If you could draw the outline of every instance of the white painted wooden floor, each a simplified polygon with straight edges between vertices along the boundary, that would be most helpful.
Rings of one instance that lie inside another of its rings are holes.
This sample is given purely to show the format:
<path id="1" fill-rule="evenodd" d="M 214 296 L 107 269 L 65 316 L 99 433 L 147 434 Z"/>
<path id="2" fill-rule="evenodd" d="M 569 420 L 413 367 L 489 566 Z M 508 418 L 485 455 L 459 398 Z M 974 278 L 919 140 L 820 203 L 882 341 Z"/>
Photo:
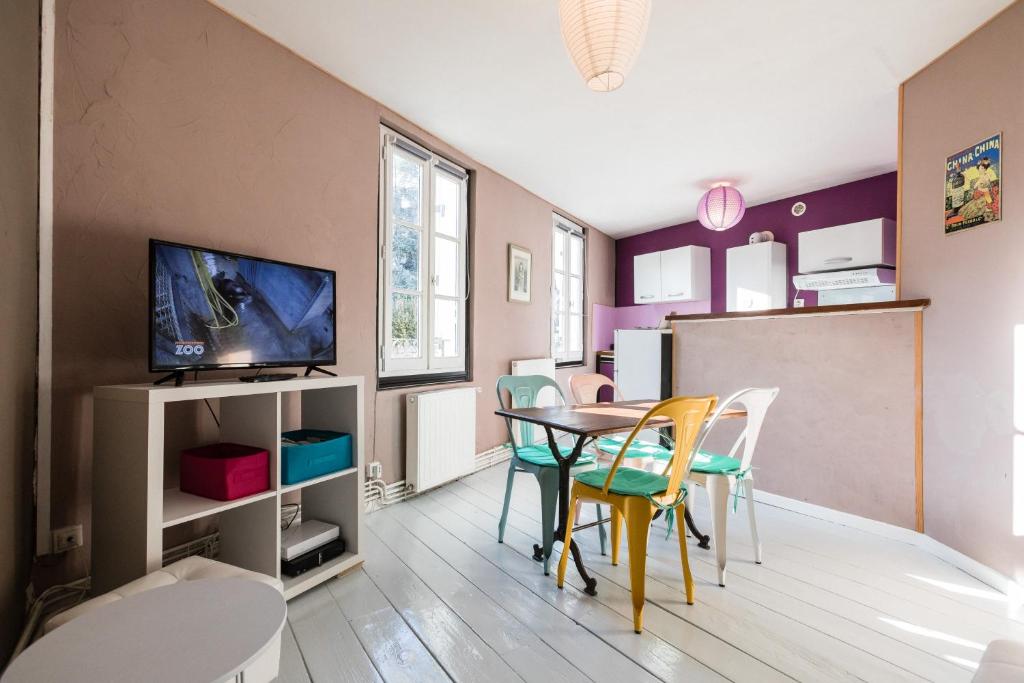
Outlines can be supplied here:
<path id="1" fill-rule="evenodd" d="M 497 544 L 496 531 L 507 466 L 503 464 L 368 516 L 365 567 L 290 601 L 282 653 L 281 681 L 607 681 L 760 681 L 903 680 L 967 681 L 987 642 L 1004 636 L 1024 640 L 1024 623 L 1006 618 L 1006 597 L 915 546 L 761 504 L 757 509 L 765 556 L 763 566 L 753 564 L 745 513 L 730 516 L 728 587 L 717 587 L 712 552 L 690 545 L 690 561 L 697 579 L 696 605 L 685 605 L 677 542 L 655 529 L 649 542 L 644 634 L 633 634 L 626 547 L 618 568 L 599 553 L 596 528 L 577 534 L 591 572 L 598 580 L 598 596 L 586 596 L 571 563 L 564 591 L 530 557 L 540 529 L 539 490 L 532 476 L 518 475 L 504 544 Z M 699 490 L 694 512 L 701 529 L 709 530 L 706 495 Z"/>

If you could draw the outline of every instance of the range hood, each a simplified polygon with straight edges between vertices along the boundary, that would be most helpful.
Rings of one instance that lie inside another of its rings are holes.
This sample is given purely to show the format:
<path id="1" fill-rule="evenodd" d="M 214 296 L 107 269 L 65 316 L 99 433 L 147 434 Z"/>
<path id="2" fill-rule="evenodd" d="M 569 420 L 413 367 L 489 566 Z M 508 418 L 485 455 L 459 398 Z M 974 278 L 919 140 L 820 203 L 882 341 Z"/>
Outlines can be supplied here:
<path id="1" fill-rule="evenodd" d="M 806 291 L 816 291 L 877 286 L 895 284 L 895 270 L 888 268 L 865 268 L 861 269 L 793 275 L 793 283 L 796 289 Z"/>

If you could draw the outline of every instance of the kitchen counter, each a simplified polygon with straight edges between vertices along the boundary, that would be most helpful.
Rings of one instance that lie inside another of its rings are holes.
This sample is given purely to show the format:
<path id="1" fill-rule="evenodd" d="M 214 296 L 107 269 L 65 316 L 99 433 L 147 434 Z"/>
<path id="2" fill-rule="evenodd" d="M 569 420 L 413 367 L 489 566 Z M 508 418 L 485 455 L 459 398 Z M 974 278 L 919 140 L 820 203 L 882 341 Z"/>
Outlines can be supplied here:
<path id="1" fill-rule="evenodd" d="M 743 320 L 798 316 L 849 315 L 854 314 L 895 312 L 904 311 L 912 312 L 922 310 L 930 305 L 930 299 L 914 299 L 900 301 L 793 308 L 788 308 L 753 311 L 744 311 L 675 315 L 669 315 L 665 318 L 672 322 L 745 319 Z"/>

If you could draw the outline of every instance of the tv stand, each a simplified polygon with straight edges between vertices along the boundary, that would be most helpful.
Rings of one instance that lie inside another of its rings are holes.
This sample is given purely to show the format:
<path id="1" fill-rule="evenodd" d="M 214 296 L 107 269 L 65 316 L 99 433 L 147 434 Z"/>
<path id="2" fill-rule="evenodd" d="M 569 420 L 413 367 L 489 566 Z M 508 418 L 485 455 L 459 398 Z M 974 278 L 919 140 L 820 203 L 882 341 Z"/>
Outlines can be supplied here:
<path id="1" fill-rule="evenodd" d="M 333 377 L 337 377 L 336 373 L 326 370 L 317 366 L 307 366 L 304 376 L 307 377 L 311 375 L 315 371 Z"/>
<path id="2" fill-rule="evenodd" d="M 175 371 L 154 382 L 154 385 L 161 385 L 168 382 L 173 379 L 176 387 L 183 386 L 185 375 L 185 371 Z"/>
<path id="3" fill-rule="evenodd" d="M 188 525 L 200 519 L 203 526 L 215 524 L 219 531 L 219 561 L 280 579 L 287 600 L 360 564 L 366 537 L 363 525 L 364 497 L 364 381 L 362 377 L 311 377 L 249 385 L 230 378 L 187 383 L 182 388 L 145 384 L 96 387 L 93 393 L 93 429 L 95 452 L 93 467 L 92 586 L 99 595 L 161 568 L 164 537 L 188 533 Z M 270 482 L 268 490 L 227 502 L 181 492 L 178 475 L 164 476 L 180 470 L 180 448 L 208 440 L 250 445 L 268 451 Z M 300 499 L 303 517 L 339 526 L 347 552 L 295 577 L 281 574 L 280 522 L 281 506 Z M 296 429 L 324 429 L 352 435 L 352 467 L 291 484 L 281 482 L 281 433 Z M 182 416 L 204 409 L 203 400 L 217 401 L 220 426 L 201 440 L 183 441 L 177 426 Z"/>

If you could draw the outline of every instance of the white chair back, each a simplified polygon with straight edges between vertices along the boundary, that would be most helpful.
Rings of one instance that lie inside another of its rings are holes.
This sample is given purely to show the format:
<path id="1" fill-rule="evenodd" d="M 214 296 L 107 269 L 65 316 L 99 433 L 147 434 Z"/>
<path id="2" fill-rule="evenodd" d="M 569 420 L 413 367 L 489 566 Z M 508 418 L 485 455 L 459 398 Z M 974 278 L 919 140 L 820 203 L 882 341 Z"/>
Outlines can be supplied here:
<path id="1" fill-rule="evenodd" d="M 736 457 L 741 445 L 744 447 L 741 462 L 741 472 L 749 469 L 767 410 L 779 393 L 779 388 L 774 388 L 747 388 L 738 391 L 721 402 L 711 417 L 706 423 L 696 443 L 693 453 L 695 454 L 702 449 L 707 438 L 726 410 L 732 407 L 741 406 L 747 412 L 746 425 L 737 438 L 728 454 L 731 457 Z"/>

